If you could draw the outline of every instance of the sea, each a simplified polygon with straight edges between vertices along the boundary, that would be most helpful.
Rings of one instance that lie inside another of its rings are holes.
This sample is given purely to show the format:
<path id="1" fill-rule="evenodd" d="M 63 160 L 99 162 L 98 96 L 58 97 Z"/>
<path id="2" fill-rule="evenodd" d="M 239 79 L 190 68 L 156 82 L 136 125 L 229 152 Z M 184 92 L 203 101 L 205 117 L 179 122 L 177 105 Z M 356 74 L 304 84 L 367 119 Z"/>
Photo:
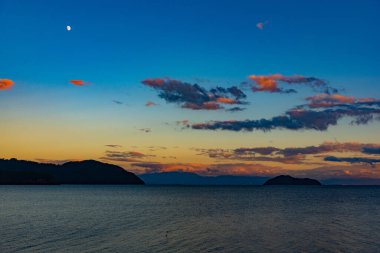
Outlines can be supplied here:
<path id="1" fill-rule="evenodd" d="M 322 252 L 380 252 L 380 187 L 371 186 L 172 186 L 93 185 L 58 185 L 54 186 L 0 186 L 0 252 L 183 252 Z"/>

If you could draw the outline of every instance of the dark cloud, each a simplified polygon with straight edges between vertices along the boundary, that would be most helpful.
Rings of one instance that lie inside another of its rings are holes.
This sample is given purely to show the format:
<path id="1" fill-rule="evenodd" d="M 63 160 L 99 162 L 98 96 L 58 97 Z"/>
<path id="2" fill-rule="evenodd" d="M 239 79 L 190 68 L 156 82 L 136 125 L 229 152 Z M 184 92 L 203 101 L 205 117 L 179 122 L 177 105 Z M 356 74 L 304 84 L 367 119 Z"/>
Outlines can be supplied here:
<path id="1" fill-rule="evenodd" d="M 363 147 L 362 152 L 366 154 L 380 154 L 380 147 Z"/>
<path id="2" fill-rule="evenodd" d="M 243 111 L 247 108 L 237 107 L 232 107 L 234 108 L 230 108 L 225 111 L 227 111 L 232 112 L 236 112 Z"/>
<path id="3" fill-rule="evenodd" d="M 116 103 L 114 104 L 122 105 L 123 103 L 123 102 L 116 100 L 112 100 L 112 102 Z"/>
<path id="4" fill-rule="evenodd" d="M 170 103 L 174 103 L 178 104 L 183 108 L 195 110 L 219 110 L 223 109 L 230 110 L 223 107 L 227 105 L 248 104 L 242 100 L 246 98 L 246 96 L 242 90 L 235 86 L 230 87 L 228 88 L 218 87 L 207 90 L 197 84 L 192 84 L 167 78 L 153 78 L 144 80 L 143 79 L 142 83 L 158 91 L 159 93 L 159 97 Z M 237 111 L 237 109 L 231 111 Z"/>
<path id="5" fill-rule="evenodd" d="M 363 157 L 341 157 L 329 156 L 324 158 L 325 161 L 334 162 L 339 162 L 358 163 L 363 163 L 371 165 L 373 165 L 376 163 L 380 163 L 380 159 L 369 158 Z"/>
<path id="6" fill-rule="evenodd" d="M 290 156 L 303 154 L 304 155 L 315 154 L 319 154 L 333 152 L 361 152 L 363 148 L 364 147 L 368 146 L 379 147 L 380 145 L 380 144 L 367 144 L 355 142 L 348 142 L 344 143 L 334 142 L 325 142 L 318 146 L 312 146 L 293 148 L 285 148 L 280 150 L 279 153 L 283 154 L 285 156 Z"/>
<path id="7" fill-rule="evenodd" d="M 105 156 L 101 157 L 100 159 L 109 161 L 120 162 L 140 162 L 141 160 L 142 159 L 150 157 L 153 157 L 153 155 L 149 155 L 141 153 L 142 152 L 132 151 L 112 151 L 108 150 L 105 152 Z"/>
<path id="8" fill-rule="evenodd" d="M 199 152 L 198 155 L 206 155 L 211 158 L 226 160 L 254 161 L 275 162 L 290 164 L 299 164 L 307 162 L 308 155 L 313 155 L 331 153 L 348 153 L 360 153 L 369 148 L 376 150 L 380 149 L 380 144 L 370 144 L 354 142 L 347 142 L 343 143 L 335 142 L 325 142 L 317 146 L 295 147 L 280 148 L 272 147 L 262 147 L 229 149 L 194 149 Z"/>
<path id="9" fill-rule="evenodd" d="M 113 148 L 120 148 L 123 146 L 116 144 L 109 144 L 105 145 L 105 146 Z"/>
<path id="10" fill-rule="evenodd" d="M 246 131 L 250 131 L 259 130 L 264 132 L 276 129 L 303 130 L 314 130 L 323 131 L 327 130 L 329 126 L 337 125 L 338 121 L 339 120 L 345 117 L 351 117 L 352 119 L 351 124 L 367 124 L 374 120 L 380 120 L 380 108 L 379 110 L 380 103 L 376 103 L 372 102 L 371 104 L 352 104 L 337 108 L 331 108 L 319 110 L 315 109 L 311 109 L 295 108 L 288 111 L 283 115 L 277 116 L 270 119 L 249 120 L 237 121 L 213 121 L 205 123 L 199 123 L 190 125 L 193 129 L 212 130 Z"/>
<path id="11" fill-rule="evenodd" d="M 234 150 L 234 152 L 238 154 L 251 153 L 256 153 L 262 155 L 270 155 L 280 150 L 279 148 L 271 147 L 258 147 L 254 148 L 239 148 Z"/>

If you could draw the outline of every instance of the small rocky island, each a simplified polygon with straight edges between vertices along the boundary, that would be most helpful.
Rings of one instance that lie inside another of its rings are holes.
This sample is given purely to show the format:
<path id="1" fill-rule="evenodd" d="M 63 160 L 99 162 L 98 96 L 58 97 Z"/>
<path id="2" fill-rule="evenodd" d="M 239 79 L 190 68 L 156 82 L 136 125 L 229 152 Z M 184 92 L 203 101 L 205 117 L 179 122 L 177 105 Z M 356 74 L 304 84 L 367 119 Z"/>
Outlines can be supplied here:
<path id="1" fill-rule="evenodd" d="M 275 177 L 268 180 L 263 184 L 266 185 L 319 185 L 320 187 L 321 183 L 320 182 L 314 179 L 306 178 L 295 178 L 291 176 L 287 175 L 282 175 Z"/>

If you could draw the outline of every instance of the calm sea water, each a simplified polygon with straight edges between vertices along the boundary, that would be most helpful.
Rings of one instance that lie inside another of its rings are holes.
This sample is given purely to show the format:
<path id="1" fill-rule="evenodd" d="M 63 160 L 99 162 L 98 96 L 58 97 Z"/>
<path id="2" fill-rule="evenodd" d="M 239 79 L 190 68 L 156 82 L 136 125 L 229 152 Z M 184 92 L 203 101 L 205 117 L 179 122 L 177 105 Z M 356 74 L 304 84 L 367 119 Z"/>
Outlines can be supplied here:
<path id="1" fill-rule="evenodd" d="M 288 187 L 276 186 L 254 187 L 224 187 L 128 186 L 70 186 L 0 186 L 0 252 L 190 252 L 380 252 L 380 187 Z"/>

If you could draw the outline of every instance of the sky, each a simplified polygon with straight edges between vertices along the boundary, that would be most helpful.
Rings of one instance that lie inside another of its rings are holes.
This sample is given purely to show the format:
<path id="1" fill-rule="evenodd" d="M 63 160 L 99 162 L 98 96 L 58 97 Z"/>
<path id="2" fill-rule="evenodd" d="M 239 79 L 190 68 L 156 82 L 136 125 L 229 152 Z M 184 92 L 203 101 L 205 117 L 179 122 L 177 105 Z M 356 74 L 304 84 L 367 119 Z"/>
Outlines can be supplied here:
<path id="1" fill-rule="evenodd" d="M 205 175 L 269 175 L 287 174 L 327 178 L 380 179 L 380 52 L 379 14 L 380 2 L 375 0 L 344 1 L 245 1 L 177 0 L 95 1 L 0 0 L 0 134 L 0 157 L 59 163 L 66 161 L 92 159 L 116 164 L 136 173 L 172 171 L 187 171 Z"/>

